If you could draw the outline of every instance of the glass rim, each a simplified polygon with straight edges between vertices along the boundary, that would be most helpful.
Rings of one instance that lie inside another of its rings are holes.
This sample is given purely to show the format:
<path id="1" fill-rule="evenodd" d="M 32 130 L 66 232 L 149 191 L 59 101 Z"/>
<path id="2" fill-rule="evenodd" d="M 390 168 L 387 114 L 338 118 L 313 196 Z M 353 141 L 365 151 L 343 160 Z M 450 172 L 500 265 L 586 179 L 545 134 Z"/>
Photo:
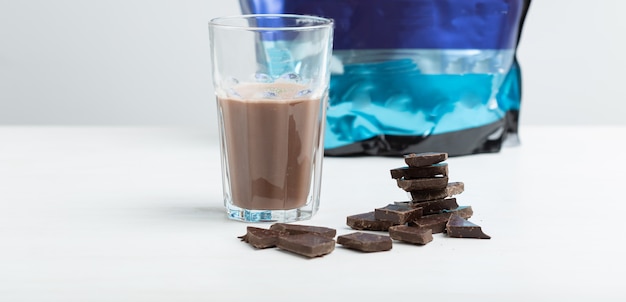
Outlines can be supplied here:
<path id="1" fill-rule="evenodd" d="M 333 19 L 310 15 L 290 14 L 244 14 L 240 15 L 233 15 L 214 18 L 209 21 L 209 27 L 217 27 L 227 29 L 235 29 L 253 31 L 265 30 L 280 31 L 285 31 L 304 30 L 332 27 L 334 23 Z M 301 19 L 315 20 L 320 22 L 319 24 L 296 27 L 297 26 L 283 26 L 279 27 L 263 26 L 257 26 L 237 25 L 222 23 L 220 21 L 240 19 L 247 19 L 260 18 L 258 17 L 267 18 Z"/>

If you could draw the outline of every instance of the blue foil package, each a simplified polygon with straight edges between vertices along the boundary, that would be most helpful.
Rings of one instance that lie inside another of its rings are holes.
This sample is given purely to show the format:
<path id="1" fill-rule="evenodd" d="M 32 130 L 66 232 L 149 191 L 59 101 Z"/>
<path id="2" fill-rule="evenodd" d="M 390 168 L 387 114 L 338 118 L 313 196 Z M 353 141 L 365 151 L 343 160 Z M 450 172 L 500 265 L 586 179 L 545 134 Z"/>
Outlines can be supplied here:
<path id="1" fill-rule="evenodd" d="M 409 153 L 434 152 L 446 152 L 451 156 L 498 152 L 503 145 L 519 144 L 518 127 L 521 99 L 521 72 L 516 57 L 516 51 L 524 20 L 531 0 L 240 0 L 242 13 L 290 13 L 320 16 L 335 19 L 335 32 L 324 146 L 327 156 L 355 156 L 360 155 L 397 156 Z"/>

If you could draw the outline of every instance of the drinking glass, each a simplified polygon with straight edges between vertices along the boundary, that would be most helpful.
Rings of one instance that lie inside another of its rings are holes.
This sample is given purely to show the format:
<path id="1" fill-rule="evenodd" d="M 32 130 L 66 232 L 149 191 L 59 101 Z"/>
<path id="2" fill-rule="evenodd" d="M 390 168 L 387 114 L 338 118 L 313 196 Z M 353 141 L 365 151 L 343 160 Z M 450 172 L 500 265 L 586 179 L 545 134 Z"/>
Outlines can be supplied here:
<path id="1" fill-rule="evenodd" d="M 276 222 L 289 222 L 309 219 L 318 211 L 321 185 L 324 133 L 330 74 L 329 67 L 332 49 L 333 23 L 330 19 L 312 16 L 279 14 L 259 14 L 223 17 L 212 19 L 209 23 L 213 83 L 216 97 L 220 140 L 224 204 L 229 218 L 249 222 L 271 221 Z"/>

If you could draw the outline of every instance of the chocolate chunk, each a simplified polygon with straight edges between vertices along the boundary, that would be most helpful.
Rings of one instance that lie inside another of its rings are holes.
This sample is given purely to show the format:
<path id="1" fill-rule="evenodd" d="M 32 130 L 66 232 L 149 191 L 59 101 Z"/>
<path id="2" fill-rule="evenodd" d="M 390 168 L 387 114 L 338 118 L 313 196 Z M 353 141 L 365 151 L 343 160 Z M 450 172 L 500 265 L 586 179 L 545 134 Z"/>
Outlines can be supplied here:
<path id="1" fill-rule="evenodd" d="M 335 240 L 315 233 L 301 233 L 303 234 L 291 235 L 283 235 L 278 238 L 277 247 L 300 255 L 312 258 L 322 256 L 328 254 L 334 250 L 335 246 Z"/>
<path id="2" fill-rule="evenodd" d="M 444 213 L 423 216 L 412 221 L 407 224 L 410 226 L 416 227 L 424 229 L 431 229 L 433 234 L 438 233 L 443 233 L 446 229 L 446 225 L 451 216 L 455 214 L 462 217 L 466 219 L 471 217 L 473 213 L 471 206 L 461 206 L 456 209 L 452 210 L 444 210 Z"/>
<path id="3" fill-rule="evenodd" d="M 421 216 L 422 216 L 422 208 L 412 208 L 408 206 L 403 205 L 390 204 L 382 208 L 377 208 L 374 212 L 374 216 L 376 220 L 387 221 L 391 222 L 394 224 L 404 224 L 409 221 L 411 221 Z"/>
<path id="4" fill-rule="evenodd" d="M 440 213 L 444 210 L 456 209 L 458 206 L 456 198 L 448 198 L 444 199 L 438 199 L 429 201 L 417 202 L 410 201 L 400 202 L 395 202 L 395 204 L 400 205 L 405 205 L 411 207 L 416 207 L 414 208 L 421 207 L 422 209 L 422 215 L 430 215 Z"/>
<path id="5" fill-rule="evenodd" d="M 464 191 L 464 182 L 451 182 L 447 184 L 446 188 L 439 190 L 418 190 L 410 192 L 411 197 L 413 202 L 427 201 L 445 198 L 460 194 Z"/>
<path id="6" fill-rule="evenodd" d="M 283 234 L 287 234 L 279 231 L 260 228 L 249 226 L 248 225 L 246 234 L 238 237 L 243 241 L 257 248 L 261 249 L 268 248 L 276 246 L 278 239 L 279 235 Z"/>
<path id="7" fill-rule="evenodd" d="M 374 211 L 370 212 L 348 216 L 347 219 L 347 225 L 354 229 L 359 230 L 382 231 L 387 231 L 394 223 L 387 221 L 376 220 Z"/>
<path id="8" fill-rule="evenodd" d="M 398 187 L 406 191 L 425 190 L 441 190 L 446 188 L 448 183 L 448 176 L 442 177 L 423 178 L 413 179 L 396 179 Z"/>
<path id="9" fill-rule="evenodd" d="M 337 243 L 342 245 L 348 248 L 365 252 L 373 252 L 386 251 L 392 249 L 392 241 L 390 237 L 385 235 L 381 235 L 359 232 L 355 232 L 350 234 L 338 236 L 337 239 Z"/>
<path id="10" fill-rule="evenodd" d="M 399 178 L 409 179 L 422 178 L 440 176 L 448 176 L 448 163 L 439 163 L 431 165 L 420 167 L 402 167 L 389 170 L 393 179 L 401 179 Z"/>
<path id="11" fill-rule="evenodd" d="M 315 226 L 301 225 L 297 224 L 279 223 L 275 223 L 270 226 L 270 230 L 282 231 L 292 235 L 307 233 L 312 233 L 321 235 L 330 238 L 334 238 L 336 234 L 336 230 L 331 228 Z"/>
<path id="12" fill-rule="evenodd" d="M 460 215 L 452 214 L 446 225 L 446 228 L 448 236 L 458 238 L 469 238 L 488 239 L 492 238 L 488 235 L 484 234 L 481 227 L 471 222 L 466 219 L 459 216 Z"/>
<path id="13" fill-rule="evenodd" d="M 412 227 L 404 225 L 397 225 L 389 228 L 389 233 L 391 238 L 402 241 L 415 244 L 424 245 L 433 240 L 432 232 L 430 229 L 424 228 Z"/>
<path id="14" fill-rule="evenodd" d="M 410 167 L 421 167 L 430 165 L 438 163 L 445 161 L 448 157 L 448 153 L 425 152 L 427 153 L 413 153 L 404 155 L 404 159 L 406 164 Z"/>

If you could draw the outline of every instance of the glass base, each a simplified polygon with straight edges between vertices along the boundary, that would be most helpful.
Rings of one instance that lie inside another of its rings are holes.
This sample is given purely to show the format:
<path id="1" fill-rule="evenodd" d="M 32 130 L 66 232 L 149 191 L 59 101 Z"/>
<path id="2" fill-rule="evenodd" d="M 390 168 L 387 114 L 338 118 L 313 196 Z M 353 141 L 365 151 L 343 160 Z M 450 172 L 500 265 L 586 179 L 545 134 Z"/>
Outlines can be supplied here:
<path id="1" fill-rule="evenodd" d="M 314 215 L 313 211 L 306 209 L 276 210 L 249 210 L 240 208 L 230 204 L 226 204 L 227 214 L 229 219 L 245 222 L 290 222 L 308 220 Z"/>

